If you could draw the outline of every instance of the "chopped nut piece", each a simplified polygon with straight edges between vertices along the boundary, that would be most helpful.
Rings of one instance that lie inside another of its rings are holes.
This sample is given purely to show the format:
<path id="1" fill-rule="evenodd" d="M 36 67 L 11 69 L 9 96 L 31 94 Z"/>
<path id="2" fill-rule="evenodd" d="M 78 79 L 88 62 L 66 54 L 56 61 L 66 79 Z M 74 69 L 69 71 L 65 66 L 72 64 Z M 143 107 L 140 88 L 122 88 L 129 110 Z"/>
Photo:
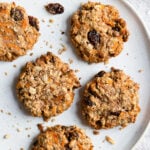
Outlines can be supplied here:
<path id="1" fill-rule="evenodd" d="M 32 94 L 36 94 L 36 89 L 32 87 L 29 88 L 29 93 Z"/>
<path id="2" fill-rule="evenodd" d="M 115 142 L 111 137 L 107 136 L 105 136 L 106 141 L 110 143 L 111 144 L 115 144 Z"/>

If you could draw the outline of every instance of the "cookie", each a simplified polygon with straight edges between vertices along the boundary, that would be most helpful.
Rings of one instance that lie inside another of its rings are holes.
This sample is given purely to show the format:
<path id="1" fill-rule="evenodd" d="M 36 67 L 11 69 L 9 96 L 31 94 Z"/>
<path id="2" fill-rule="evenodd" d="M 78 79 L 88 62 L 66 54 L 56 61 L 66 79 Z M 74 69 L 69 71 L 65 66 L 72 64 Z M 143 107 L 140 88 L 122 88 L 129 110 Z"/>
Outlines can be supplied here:
<path id="1" fill-rule="evenodd" d="M 41 116 L 46 120 L 53 116 L 55 116 L 61 113 L 70 107 L 71 103 L 73 102 L 74 96 L 74 89 L 80 87 L 79 79 L 75 76 L 74 71 L 69 68 L 68 64 L 62 62 L 58 57 L 54 55 L 50 52 L 49 52 L 45 55 L 43 55 L 34 62 L 29 62 L 26 64 L 19 77 L 18 82 L 16 86 L 17 91 L 17 95 L 20 101 L 24 104 L 25 108 L 29 111 L 31 115 L 40 117 Z"/>
<path id="2" fill-rule="evenodd" d="M 89 125 L 96 129 L 105 129 L 112 128 L 118 126 L 126 127 L 129 123 L 134 123 L 139 112 L 140 112 L 140 108 L 138 103 L 139 99 L 138 93 L 139 89 L 139 85 L 133 81 L 130 77 L 123 72 L 123 71 L 112 68 L 111 70 L 112 71 L 107 73 L 103 71 L 99 72 L 94 78 L 94 79 L 87 84 L 84 91 L 82 102 L 82 114 L 83 116 L 87 121 Z"/>
<path id="3" fill-rule="evenodd" d="M 57 126 L 50 127 L 45 131 L 39 134 L 36 141 L 34 143 L 31 149 L 32 150 L 55 150 L 53 149 L 60 150 L 93 150 L 93 146 L 89 137 L 86 136 L 85 132 L 81 129 L 75 126 L 67 126 L 55 125 Z"/>
<path id="4" fill-rule="evenodd" d="M 20 56 L 25 55 L 27 50 L 30 49 L 32 49 L 35 43 L 36 43 L 39 36 L 39 31 L 38 20 L 35 18 L 31 16 L 28 16 L 24 8 L 20 6 L 16 6 L 16 4 L 14 3 L 0 3 L 0 61 L 10 61 L 14 60 Z"/>
<path id="5" fill-rule="evenodd" d="M 124 42 L 128 41 L 129 32 L 128 32 L 125 20 L 121 18 L 120 17 L 118 10 L 114 7 L 109 5 L 105 5 L 97 2 L 89 2 L 84 4 L 83 4 L 79 10 L 73 14 L 72 18 L 71 19 L 71 34 L 70 32 L 72 42 L 75 47 L 78 54 L 82 59 L 90 63 L 92 63 L 105 62 L 109 60 L 109 58 L 117 56 L 122 51 Z"/>

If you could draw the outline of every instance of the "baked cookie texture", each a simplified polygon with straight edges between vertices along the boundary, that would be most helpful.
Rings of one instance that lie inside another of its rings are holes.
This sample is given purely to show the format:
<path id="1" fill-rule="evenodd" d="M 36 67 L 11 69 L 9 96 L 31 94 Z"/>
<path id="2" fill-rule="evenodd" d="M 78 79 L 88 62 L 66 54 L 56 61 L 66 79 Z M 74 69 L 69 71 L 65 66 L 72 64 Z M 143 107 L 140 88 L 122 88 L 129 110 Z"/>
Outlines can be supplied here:
<path id="1" fill-rule="evenodd" d="M 73 14 L 72 18 L 71 19 L 71 40 L 76 49 L 77 52 L 80 57 L 84 60 L 90 63 L 92 63 L 105 62 L 109 60 L 109 58 L 117 56 L 122 51 L 124 42 L 128 41 L 129 32 L 128 32 L 125 20 L 121 18 L 120 17 L 118 10 L 114 7 L 109 5 L 105 5 L 97 2 L 90 2 L 83 4 L 79 10 Z"/>
<path id="2" fill-rule="evenodd" d="M 85 132 L 81 129 L 75 126 L 67 126 L 55 125 L 57 126 L 50 127 L 45 131 L 44 132 L 39 134 L 36 141 L 31 149 L 32 150 L 55 150 L 53 149 L 60 150 L 93 150 L 93 146 L 89 137 L 86 136 Z"/>
<path id="3" fill-rule="evenodd" d="M 90 126 L 96 129 L 105 129 L 112 128 L 118 126 L 126 127 L 129 123 L 134 123 L 139 112 L 140 112 L 140 108 L 138 103 L 139 99 L 138 90 L 139 92 L 139 85 L 132 80 L 131 79 L 128 75 L 126 75 L 123 71 L 112 68 L 110 72 L 107 73 L 103 71 L 99 72 L 94 78 L 93 80 L 88 83 L 87 84 L 84 91 L 82 102 L 82 114 L 83 116 L 87 121 Z"/>
<path id="4" fill-rule="evenodd" d="M 41 117 L 41 116 L 45 119 L 43 120 L 48 120 L 50 117 L 55 116 L 61 113 L 70 107 L 71 103 L 73 102 L 74 96 L 74 89 L 75 89 L 81 86 L 78 79 L 75 75 L 73 70 L 70 69 L 68 64 L 64 63 L 56 56 L 50 52 L 49 52 L 45 55 L 43 55 L 34 62 L 29 62 L 26 64 L 19 77 L 18 82 L 16 86 L 17 91 L 17 95 L 19 99 L 24 105 L 27 110 L 34 116 Z"/>
<path id="5" fill-rule="evenodd" d="M 13 2 L 14 3 L 0 3 L 0 61 L 11 61 L 19 57 L 20 56 L 25 55 L 27 50 L 30 49 L 32 49 L 35 43 L 36 43 L 39 36 L 39 31 L 38 20 L 35 18 L 31 16 L 28 16 L 24 8 L 20 6 L 15 6 L 17 5 Z"/>

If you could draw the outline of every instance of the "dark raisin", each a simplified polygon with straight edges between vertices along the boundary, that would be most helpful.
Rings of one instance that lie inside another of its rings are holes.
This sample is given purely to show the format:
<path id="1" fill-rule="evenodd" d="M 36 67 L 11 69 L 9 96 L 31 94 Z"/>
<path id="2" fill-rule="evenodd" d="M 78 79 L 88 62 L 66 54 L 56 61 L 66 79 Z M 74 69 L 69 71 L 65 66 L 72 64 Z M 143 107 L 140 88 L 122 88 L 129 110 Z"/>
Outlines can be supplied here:
<path id="1" fill-rule="evenodd" d="M 51 63 L 55 63 L 55 57 L 52 56 L 50 60 Z"/>
<path id="2" fill-rule="evenodd" d="M 96 92 L 90 87 L 88 89 L 89 94 L 90 94 L 96 97 L 98 96 Z"/>
<path id="3" fill-rule="evenodd" d="M 38 145 L 38 141 L 36 141 L 38 140 L 34 141 L 33 145 L 36 146 Z"/>
<path id="4" fill-rule="evenodd" d="M 111 28 L 113 29 L 112 30 L 119 32 L 120 32 L 121 28 L 119 26 L 115 26 Z"/>
<path id="5" fill-rule="evenodd" d="M 69 144 L 66 144 L 65 146 L 65 150 L 71 150 L 73 149 L 69 147 Z"/>
<path id="6" fill-rule="evenodd" d="M 93 31 L 89 31 L 88 34 L 88 39 L 90 42 L 94 47 L 94 48 L 98 48 L 97 47 L 100 43 L 100 34 L 96 32 L 98 31 L 95 30 L 91 30 Z"/>
<path id="7" fill-rule="evenodd" d="M 103 71 L 98 72 L 95 76 L 96 77 L 101 77 L 107 72 Z"/>
<path id="8" fill-rule="evenodd" d="M 103 126 L 102 125 L 102 123 L 99 119 L 97 122 L 96 120 L 96 125 L 99 127 Z"/>
<path id="9" fill-rule="evenodd" d="M 10 16 L 16 21 L 20 21 L 23 20 L 24 17 L 22 11 L 21 10 L 16 8 L 12 8 L 10 12 Z"/>
<path id="10" fill-rule="evenodd" d="M 119 111 L 117 112 L 110 112 L 110 114 L 115 116 L 119 116 L 121 112 Z"/>
<path id="11" fill-rule="evenodd" d="M 93 106 L 95 104 L 88 98 L 85 99 L 85 104 L 89 106 Z"/>
<path id="12" fill-rule="evenodd" d="M 126 31 L 122 38 L 123 38 L 123 40 L 125 43 L 128 39 L 129 35 L 128 31 Z"/>
<path id="13" fill-rule="evenodd" d="M 38 19 L 32 16 L 28 16 L 29 22 L 30 25 L 34 27 L 38 32 L 39 30 L 39 24 Z"/>
<path id="14" fill-rule="evenodd" d="M 116 72 L 120 72 L 121 70 L 120 69 L 116 69 L 113 67 L 111 67 L 111 70 L 116 73 Z"/>
<path id="15" fill-rule="evenodd" d="M 71 133 L 66 133 L 66 138 L 67 136 L 68 141 L 70 141 L 74 139 L 77 139 L 79 137 L 78 133 L 74 132 L 69 132 Z"/>
<path id="16" fill-rule="evenodd" d="M 62 14 L 64 12 L 64 8 L 61 4 L 57 3 L 50 3 L 44 7 L 46 8 L 46 9 L 49 13 L 54 14 Z"/>

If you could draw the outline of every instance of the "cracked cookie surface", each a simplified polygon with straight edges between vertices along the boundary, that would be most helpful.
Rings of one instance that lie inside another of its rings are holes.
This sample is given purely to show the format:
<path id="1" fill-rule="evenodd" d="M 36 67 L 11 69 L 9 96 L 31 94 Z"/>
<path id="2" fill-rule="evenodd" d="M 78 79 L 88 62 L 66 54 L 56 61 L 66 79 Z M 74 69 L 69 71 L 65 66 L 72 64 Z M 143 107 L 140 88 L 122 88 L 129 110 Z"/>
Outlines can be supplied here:
<path id="1" fill-rule="evenodd" d="M 32 22 L 31 21 L 31 16 L 28 16 L 24 8 L 20 6 L 16 6 L 16 4 L 14 3 L 0 3 L 0 61 L 10 61 L 14 60 L 20 56 L 25 55 L 27 50 L 32 49 L 35 43 L 36 43 L 39 36 L 39 26 L 37 29 L 38 24 L 38 20 L 32 16 Z M 34 18 L 34 25 L 33 22 L 33 18 Z M 35 26 L 36 24 L 36 28 Z"/>
<path id="2" fill-rule="evenodd" d="M 25 66 L 19 77 L 19 79 L 17 85 L 16 84 L 17 93 L 19 100 L 23 103 L 25 107 L 31 114 L 31 115 L 40 117 L 41 116 L 46 120 L 53 116 L 55 116 L 61 113 L 70 107 L 73 101 L 74 97 L 74 89 L 80 87 L 80 84 L 78 79 L 75 75 L 73 70 L 70 69 L 68 64 L 64 63 L 56 56 L 50 52 L 49 52 L 45 55 L 43 55 L 34 62 L 28 62 Z"/>
<path id="3" fill-rule="evenodd" d="M 75 126 L 67 126 L 55 125 L 57 126 L 50 127 L 45 131 L 44 132 L 39 134 L 37 138 L 37 139 L 33 145 L 32 150 L 55 150 L 53 149 L 60 150 L 93 150 L 93 146 L 89 137 L 86 136 L 85 132 L 81 129 Z"/>
<path id="4" fill-rule="evenodd" d="M 129 33 L 127 29 L 125 20 L 121 18 L 120 17 L 118 10 L 114 7 L 109 5 L 104 5 L 100 3 L 94 2 L 89 2 L 84 4 L 83 4 L 80 9 L 75 13 L 74 14 L 71 19 L 71 40 L 76 49 L 77 52 L 80 57 L 84 60 L 90 63 L 106 62 L 109 58 L 117 56 L 122 51 L 123 47 L 123 43 L 127 41 L 128 39 Z"/>
<path id="5" fill-rule="evenodd" d="M 128 75 L 126 75 L 123 71 L 112 68 L 111 72 L 105 73 L 107 72 L 102 71 L 97 74 L 92 81 L 91 81 L 86 85 L 83 96 L 82 103 L 82 114 L 83 116 L 87 121 L 89 125 L 96 129 L 106 129 L 118 126 L 120 126 L 124 127 L 128 125 L 128 123 L 134 123 L 139 112 L 140 112 L 140 108 L 138 103 L 139 99 L 138 93 L 139 89 L 139 85 L 132 80 L 131 79 Z"/>

